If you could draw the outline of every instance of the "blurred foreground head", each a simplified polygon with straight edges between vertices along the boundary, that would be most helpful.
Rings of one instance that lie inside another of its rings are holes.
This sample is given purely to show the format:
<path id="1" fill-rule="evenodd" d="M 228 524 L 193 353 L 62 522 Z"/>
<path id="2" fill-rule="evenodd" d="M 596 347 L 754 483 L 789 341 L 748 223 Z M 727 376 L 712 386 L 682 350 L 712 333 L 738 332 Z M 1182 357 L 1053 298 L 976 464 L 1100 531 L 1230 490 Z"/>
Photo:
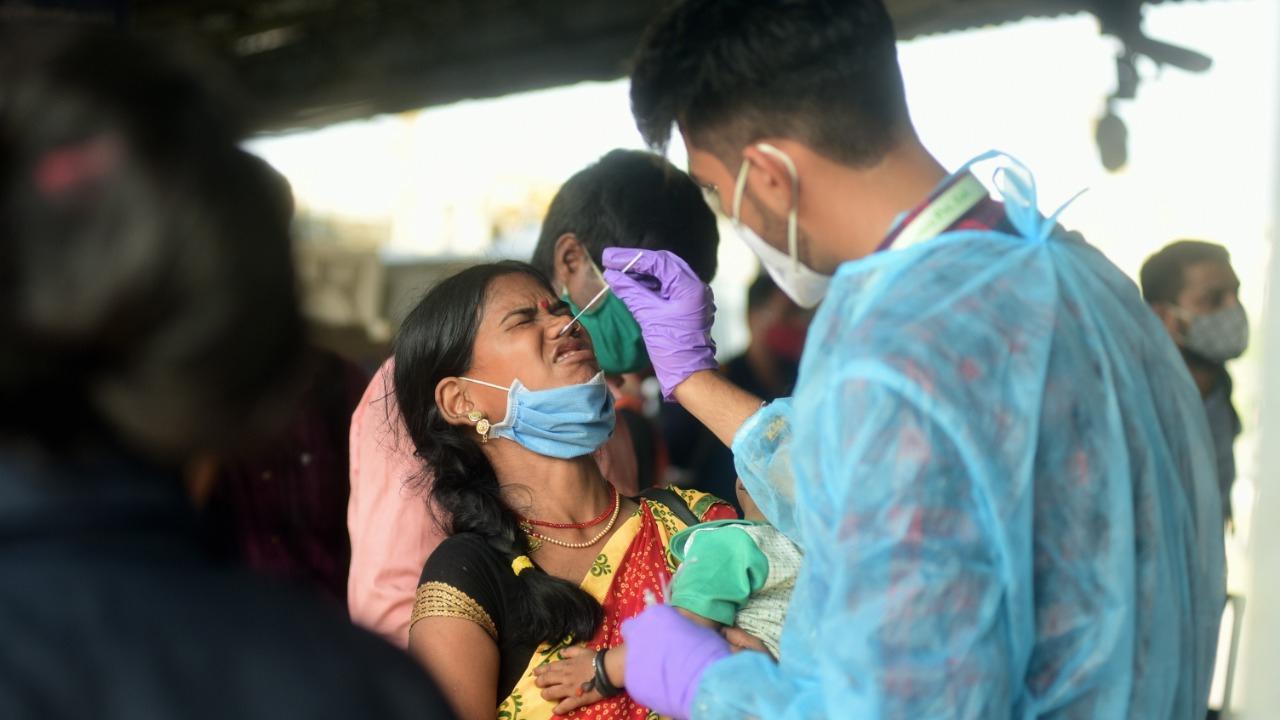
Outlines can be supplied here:
<path id="1" fill-rule="evenodd" d="M 286 410 L 304 334 L 296 303 L 288 233 L 288 206 L 278 177 L 262 162 L 238 148 L 243 127 L 226 94 L 191 63 L 145 41 L 107 33 L 0 27 L 0 444 L 35 445 L 57 453 L 115 447 L 165 463 L 231 447 L 273 425 Z"/>

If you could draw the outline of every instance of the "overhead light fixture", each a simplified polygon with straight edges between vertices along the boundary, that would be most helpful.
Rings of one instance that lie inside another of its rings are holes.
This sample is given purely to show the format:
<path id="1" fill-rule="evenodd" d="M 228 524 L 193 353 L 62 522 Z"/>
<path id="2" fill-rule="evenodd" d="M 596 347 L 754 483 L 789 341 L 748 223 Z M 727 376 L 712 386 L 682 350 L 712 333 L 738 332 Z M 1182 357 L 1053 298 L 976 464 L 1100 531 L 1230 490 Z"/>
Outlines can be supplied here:
<path id="1" fill-rule="evenodd" d="M 1095 138 L 1100 155 L 1101 162 L 1106 170 L 1113 173 L 1118 171 L 1126 165 L 1128 160 L 1128 130 L 1123 120 L 1115 112 L 1110 102 L 1102 116 L 1096 121 L 1095 132 Z"/>
<path id="2" fill-rule="evenodd" d="M 1096 120 L 1095 137 L 1103 166 L 1110 172 L 1116 172 L 1128 164 L 1128 129 L 1117 111 L 1118 101 L 1135 99 L 1141 80 L 1137 67 L 1137 57 L 1146 57 L 1160 66 L 1169 65 L 1189 72 L 1202 73 L 1212 67 L 1212 59 L 1197 51 L 1173 45 L 1147 36 L 1142 29 L 1142 0 L 1095 0 L 1093 12 L 1098 18 L 1102 33 L 1116 37 L 1121 43 L 1121 50 L 1116 59 L 1117 80 L 1115 89 L 1107 98 L 1104 113 Z"/>

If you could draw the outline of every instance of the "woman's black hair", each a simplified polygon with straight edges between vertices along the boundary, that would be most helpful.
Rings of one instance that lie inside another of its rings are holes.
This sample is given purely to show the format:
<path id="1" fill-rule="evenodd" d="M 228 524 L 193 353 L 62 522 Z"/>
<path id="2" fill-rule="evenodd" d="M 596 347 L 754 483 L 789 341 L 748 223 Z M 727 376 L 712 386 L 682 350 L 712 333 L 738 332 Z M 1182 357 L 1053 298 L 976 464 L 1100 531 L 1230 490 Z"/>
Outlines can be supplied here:
<path id="1" fill-rule="evenodd" d="M 395 339 L 395 395 L 409 435 L 432 478 L 431 497 L 450 535 L 470 532 L 480 536 L 508 562 L 531 551 L 514 511 L 504 502 L 496 473 L 480 448 L 474 429 L 449 423 L 436 403 L 435 388 L 443 378 L 465 375 L 471 364 L 474 343 L 489 289 L 495 278 L 523 273 L 551 289 L 546 277 L 526 263 L 508 261 L 471 267 L 435 285 L 407 317 Z M 523 642 L 556 643 L 570 636 L 580 642 L 589 639 L 603 616 L 599 603 L 576 585 L 534 568 L 518 575 L 526 590 L 516 616 L 508 625 Z"/>
<path id="2" fill-rule="evenodd" d="M 266 164 L 239 148 L 244 128 L 235 94 L 202 64 L 151 41 L 95 30 L 73 30 L 20 25 L 0 27 L 0 438 L 60 451 L 112 447 L 162 462 L 180 462 L 195 453 L 229 450 L 270 430 L 288 415 L 305 330 L 296 301 L 289 235 L 288 204 L 279 177 Z"/>

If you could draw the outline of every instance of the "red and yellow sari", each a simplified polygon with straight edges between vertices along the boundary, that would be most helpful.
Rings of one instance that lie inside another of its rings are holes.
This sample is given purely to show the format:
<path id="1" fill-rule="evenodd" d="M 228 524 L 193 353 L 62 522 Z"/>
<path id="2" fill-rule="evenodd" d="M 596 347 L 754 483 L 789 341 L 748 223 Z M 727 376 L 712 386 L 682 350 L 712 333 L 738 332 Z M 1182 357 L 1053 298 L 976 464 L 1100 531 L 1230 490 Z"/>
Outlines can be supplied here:
<path id="1" fill-rule="evenodd" d="M 646 590 L 659 599 L 675 568 L 668 547 L 669 539 L 686 527 L 663 503 L 645 499 L 623 523 L 607 542 L 580 586 L 601 603 L 605 617 L 587 646 L 593 649 L 613 647 L 622 644 L 621 623 L 644 610 Z M 561 651 L 568 646 L 544 644 L 535 651 L 529 665 L 511 693 L 498 707 L 498 720 L 543 720 L 552 717 L 556 702 L 543 700 L 532 671 L 542 665 L 562 659 Z M 577 720 L 647 720 L 659 716 L 634 702 L 626 692 L 579 709 L 565 716 Z M 673 488 L 701 521 L 737 518 L 732 507 L 712 496 L 697 492 Z"/>

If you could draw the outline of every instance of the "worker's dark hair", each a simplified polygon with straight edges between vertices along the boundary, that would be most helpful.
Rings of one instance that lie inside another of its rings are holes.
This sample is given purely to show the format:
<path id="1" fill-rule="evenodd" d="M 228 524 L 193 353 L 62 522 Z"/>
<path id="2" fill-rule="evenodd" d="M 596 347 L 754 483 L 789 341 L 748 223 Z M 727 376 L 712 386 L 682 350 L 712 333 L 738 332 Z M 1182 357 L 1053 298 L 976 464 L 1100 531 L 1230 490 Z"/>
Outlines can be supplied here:
<path id="1" fill-rule="evenodd" d="M 597 265 L 601 265 L 604 248 L 616 246 L 670 251 L 683 258 L 703 282 L 710 282 L 716 273 L 719 236 L 715 217 L 698 187 L 689 176 L 658 155 L 642 151 L 620 149 L 609 152 L 597 162 L 579 171 L 563 184 L 552 201 L 544 220 L 531 263 L 548 277 L 554 277 L 555 244 L 563 234 L 573 233 Z"/>
<path id="2" fill-rule="evenodd" d="M 790 137 L 837 161 L 856 167 L 875 163 L 911 130 L 892 24 L 882 0 L 685 0 L 672 5 L 649 28 L 636 57 L 631 78 L 631 108 L 642 137 L 652 147 L 665 148 L 675 124 L 698 146 L 724 158 L 735 157 L 745 145 L 767 136 Z"/>
<path id="3" fill-rule="evenodd" d="M 1194 240 L 1180 240 L 1164 247 L 1145 261 L 1140 271 L 1140 281 L 1144 299 L 1151 305 L 1164 304 L 1176 304 L 1184 285 L 1186 268 L 1192 265 L 1205 262 L 1230 264 L 1229 252 L 1222 245 Z"/>
<path id="4" fill-rule="evenodd" d="M 749 287 L 747 294 L 747 309 L 749 313 L 761 307 L 781 290 L 767 273 L 762 270 Z"/>
<path id="5" fill-rule="evenodd" d="M 472 364 L 474 345 L 490 288 L 499 277 L 522 273 L 550 289 L 547 279 L 529 264 L 509 261 L 471 267 L 434 286 L 404 320 L 395 341 L 395 397 L 416 452 L 428 472 L 419 476 L 431 479 L 428 486 L 439 519 L 450 536 L 469 532 L 480 537 L 508 563 L 531 550 L 514 510 L 504 500 L 496 473 L 481 449 L 474 429 L 451 424 L 436 402 L 436 386 L 445 378 L 466 375 Z M 557 642 L 570 636 L 581 642 L 591 637 L 603 614 L 599 603 L 579 587 L 534 567 L 518 574 L 525 591 L 519 595 L 518 617 L 509 624 L 514 635 L 529 643 Z"/>
<path id="6" fill-rule="evenodd" d="M 199 451 L 221 451 L 272 427 L 285 417 L 303 344 L 303 324 L 297 308 L 284 191 L 274 172 L 239 147 L 243 128 L 236 105 L 201 68 L 155 44 L 109 32 L 23 27 L 0 29 L 0 435 L 46 446 L 116 446 L 167 463 Z"/>

